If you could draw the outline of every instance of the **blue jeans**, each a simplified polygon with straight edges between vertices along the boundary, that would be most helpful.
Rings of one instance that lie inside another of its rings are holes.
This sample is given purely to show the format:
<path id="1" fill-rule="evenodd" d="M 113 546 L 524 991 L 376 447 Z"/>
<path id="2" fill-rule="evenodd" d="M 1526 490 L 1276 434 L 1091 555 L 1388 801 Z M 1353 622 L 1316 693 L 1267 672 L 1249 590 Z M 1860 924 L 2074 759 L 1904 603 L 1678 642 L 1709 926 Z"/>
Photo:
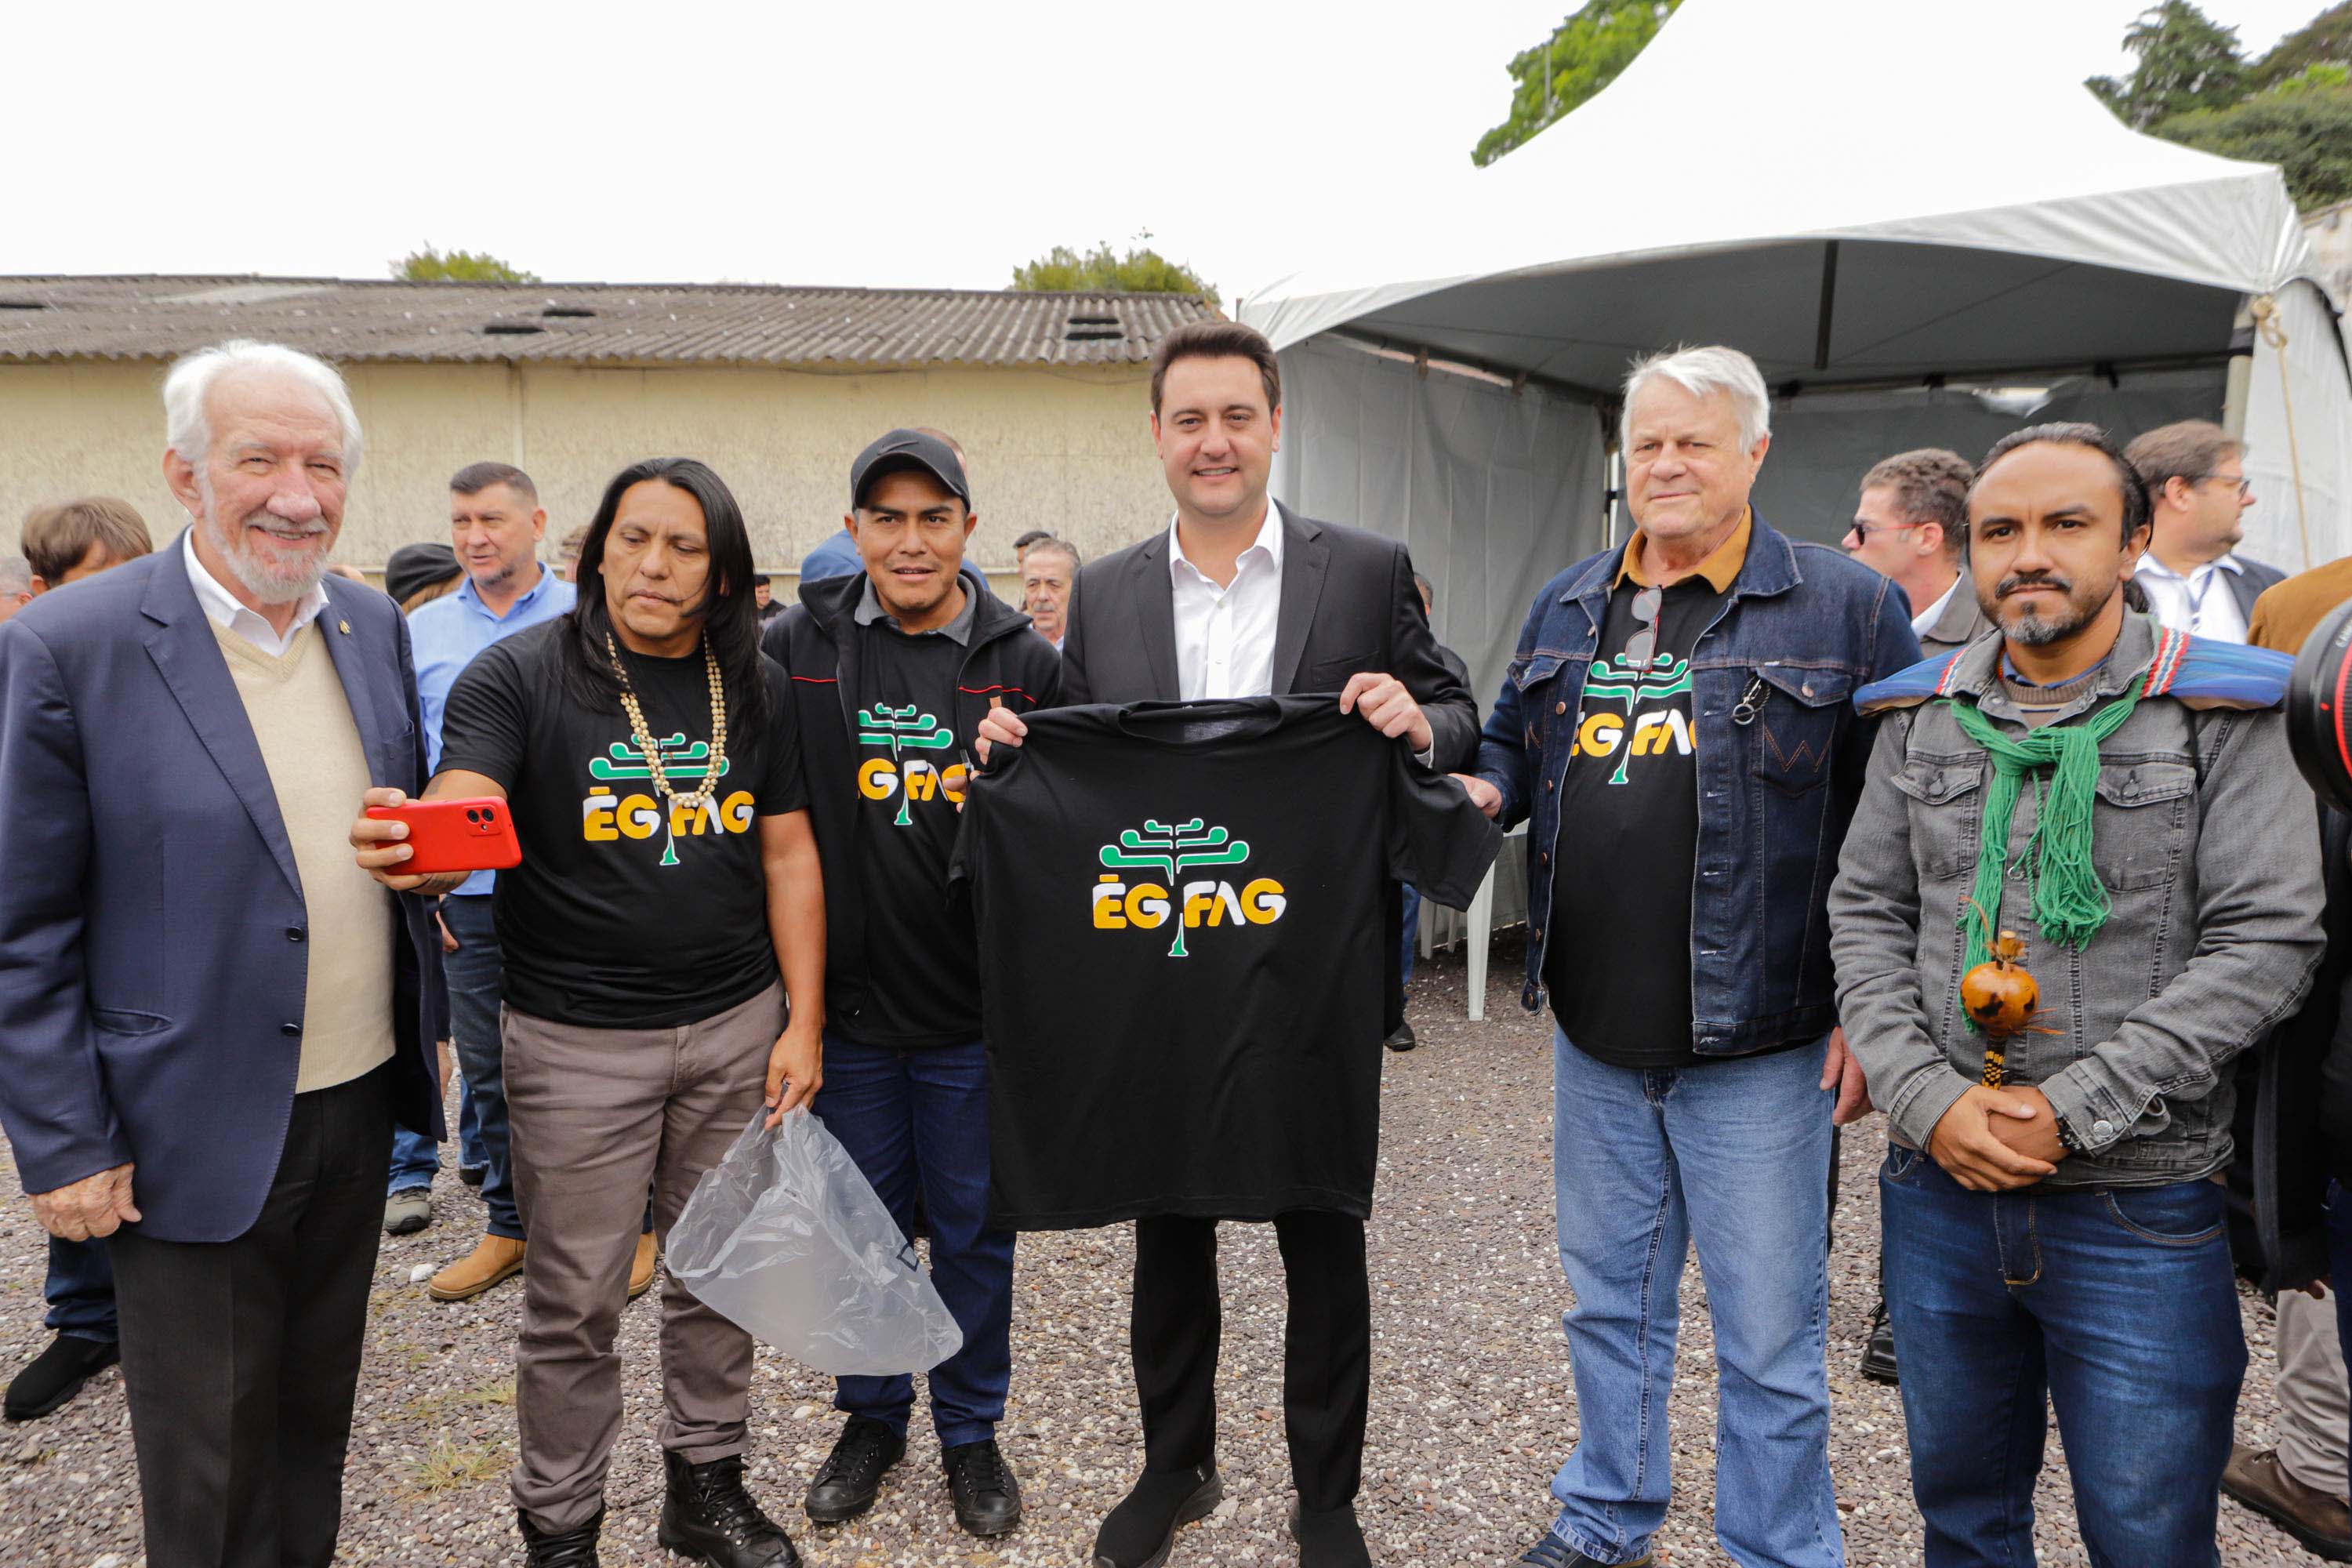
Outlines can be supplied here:
<path id="1" fill-rule="evenodd" d="M 44 1292 L 48 1306 L 44 1324 L 55 1333 L 112 1343 L 117 1338 L 114 1279 L 110 1260 L 103 1238 L 77 1242 L 47 1237 L 47 1266 Z"/>
<path id="2" fill-rule="evenodd" d="M 1885 1293 L 1898 1344 L 1915 1498 L 1924 1518 L 1926 1568 L 2033 1563 L 2034 1482 L 2042 1467 L 2050 1407 L 2060 1426 L 2082 1537 L 2092 1562 L 2103 1568 L 2214 1568 L 2219 1482 L 2231 1452 L 2233 1413 L 2247 1361 L 2220 1185 L 2205 1180 L 2140 1188 L 1986 1194 L 1966 1190 L 1921 1152 L 1893 1147 L 1880 1171 Z"/>
<path id="3" fill-rule="evenodd" d="M 1572 1548 L 1605 1563 L 1638 1557 L 1665 1517 L 1671 1488 L 1668 1413 L 1678 1334 L 1678 1286 L 1690 1244 L 1696 1242 L 1714 1325 L 1719 1388 L 1715 1520 L 1725 1553 L 1749 1568 L 1832 1568 L 1845 1560 L 1828 1460 L 1826 1205 L 1832 1097 L 1818 1088 L 1825 1047 L 1810 1046 L 1759 1058 L 1724 1059 L 1685 1069 L 1644 1071 L 1605 1065 L 1578 1049 L 1555 1027 L 1555 1156 L 1559 1255 L 1577 1305 L 1564 1319 L 1577 1398 L 1580 1439 L 1551 1485 L 1562 1509 L 1552 1531 Z"/>
<path id="4" fill-rule="evenodd" d="M 395 1125 L 393 1133 L 387 1195 L 415 1188 L 430 1188 L 439 1170 L 438 1144 L 429 1137 Z"/>
<path id="5" fill-rule="evenodd" d="M 1412 979 L 1416 956 L 1420 910 L 1422 899 L 1416 889 L 1410 885 L 1402 885 L 1402 930 L 1401 964 L 1401 984 L 1409 984 Z"/>
<path id="6" fill-rule="evenodd" d="M 1010 1374 L 1009 1340 L 1014 1235 L 986 1227 L 990 1178 L 987 1067 L 982 1042 L 911 1051 L 862 1045 L 827 1030 L 824 1038 L 824 1078 L 813 1110 L 850 1154 L 904 1233 L 911 1237 L 915 1194 L 919 1184 L 929 1238 L 930 1278 L 965 1336 L 961 1349 L 928 1373 L 934 1427 L 943 1448 L 991 1438 L 1003 1412 Z M 913 1401 L 912 1378 L 847 1376 L 837 1379 L 836 1409 L 886 1422 L 903 1436 Z"/>
<path id="7" fill-rule="evenodd" d="M 465 1100 L 477 1125 L 478 1150 L 459 1152 L 469 1166 L 478 1163 L 487 1172 L 479 1192 L 488 1213 L 486 1229 L 489 1235 L 520 1240 L 525 1233 L 514 1197 L 509 1112 L 505 1095 L 499 1018 L 503 988 L 503 960 L 493 921 L 491 896 L 466 895 L 446 897 L 441 907 L 442 920 L 460 945 L 457 952 L 445 954 L 453 1053 L 465 1080 Z"/>

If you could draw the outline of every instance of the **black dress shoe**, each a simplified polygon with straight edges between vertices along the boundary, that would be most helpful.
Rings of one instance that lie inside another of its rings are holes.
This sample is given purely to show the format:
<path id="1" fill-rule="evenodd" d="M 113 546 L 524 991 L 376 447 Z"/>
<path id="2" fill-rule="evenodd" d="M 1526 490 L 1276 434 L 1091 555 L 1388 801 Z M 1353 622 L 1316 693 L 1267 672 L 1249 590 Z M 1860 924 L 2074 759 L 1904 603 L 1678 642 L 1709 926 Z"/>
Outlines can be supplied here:
<path id="1" fill-rule="evenodd" d="M 1655 1560 L 1651 1552 L 1645 1552 L 1639 1557 L 1620 1564 L 1606 1563 L 1570 1547 L 1548 1531 L 1536 1545 L 1516 1562 L 1521 1565 L 1530 1565 L 1534 1568 L 1653 1568 Z"/>
<path id="2" fill-rule="evenodd" d="M 1223 1498 L 1222 1479 L 1212 1460 L 1180 1471 L 1146 1471 L 1099 1527 L 1089 1568 L 1160 1568 L 1168 1560 L 1177 1533 L 1182 1526 L 1210 1514 Z"/>
<path id="3" fill-rule="evenodd" d="M 942 1457 L 958 1523 L 972 1535 L 984 1538 L 1008 1533 L 1021 1523 L 1023 1507 L 1017 1481 L 993 1438 L 943 1449 Z"/>
<path id="4" fill-rule="evenodd" d="M 875 1503 L 882 1476 L 904 1456 L 906 1440 L 885 1423 L 867 1416 L 852 1416 L 828 1456 L 812 1479 L 803 1506 L 810 1518 L 821 1523 L 841 1523 L 862 1514 Z"/>
<path id="5" fill-rule="evenodd" d="M 1386 1038 L 1385 1044 L 1391 1051 L 1403 1052 L 1414 1049 L 1417 1045 L 1417 1038 L 1410 1022 L 1401 1022 L 1397 1029 Z"/>
<path id="6" fill-rule="evenodd" d="M 467 1167 L 460 1166 L 459 1176 L 462 1184 L 471 1187 L 479 1187 L 484 1184 L 487 1175 L 487 1167 L 479 1166 Z"/>
<path id="7" fill-rule="evenodd" d="M 594 1515 L 582 1525 L 562 1531 L 544 1531 L 535 1525 L 527 1515 L 519 1511 L 517 1517 L 525 1542 L 527 1568 L 600 1568 L 597 1545 L 604 1511 L 601 1505 Z"/>
<path id="8" fill-rule="evenodd" d="M 1891 1385 L 1899 1384 L 1895 1341 L 1885 1302 L 1882 1298 L 1874 1310 L 1860 1366 L 1861 1374 L 1874 1381 Z"/>
<path id="9" fill-rule="evenodd" d="M 120 1361 L 119 1345 L 113 1341 L 99 1341 L 60 1332 L 42 1353 L 26 1365 L 8 1385 L 5 1396 L 5 1417 L 10 1421 L 30 1420 L 47 1415 L 67 1404 L 80 1391 L 89 1377 Z"/>
<path id="10" fill-rule="evenodd" d="M 665 1453 L 667 1487 L 657 1534 L 658 1542 L 669 1551 L 714 1568 L 799 1568 L 802 1560 L 789 1538 L 759 1507 L 743 1486 L 743 1458 L 739 1455 L 694 1465 L 674 1451 Z"/>
<path id="11" fill-rule="evenodd" d="M 1370 1557 L 1351 1504 L 1327 1510 L 1307 1511 L 1294 1500 L 1289 1515 L 1290 1531 L 1301 1547 L 1300 1568 L 1372 1568 Z"/>

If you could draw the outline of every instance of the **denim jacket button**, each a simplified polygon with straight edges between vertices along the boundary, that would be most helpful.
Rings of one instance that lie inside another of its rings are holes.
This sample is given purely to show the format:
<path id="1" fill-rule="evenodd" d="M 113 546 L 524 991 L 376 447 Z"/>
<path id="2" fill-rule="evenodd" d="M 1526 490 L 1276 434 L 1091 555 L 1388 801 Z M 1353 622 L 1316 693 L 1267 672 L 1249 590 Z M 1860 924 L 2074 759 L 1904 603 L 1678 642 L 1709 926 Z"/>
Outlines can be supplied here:
<path id="1" fill-rule="evenodd" d="M 1566 705 L 1564 701 L 1556 702 L 1555 710 L 1556 715 L 1560 714 L 1564 714 L 1567 710 Z"/>
<path id="2" fill-rule="evenodd" d="M 1810 684 L 1805 684 L 1801 687 L 1801 694 L 1809 698 L 1814 694 L 1814 688 Z"/>
<path id="3" fill-rule="evenodd" d="M 2104 1118 L 2094 1122 L 2091 1131 L 2094 1139 L 2103 1143 L 2113 1137 L 2115 1130 L 2112 1123 Z"/>

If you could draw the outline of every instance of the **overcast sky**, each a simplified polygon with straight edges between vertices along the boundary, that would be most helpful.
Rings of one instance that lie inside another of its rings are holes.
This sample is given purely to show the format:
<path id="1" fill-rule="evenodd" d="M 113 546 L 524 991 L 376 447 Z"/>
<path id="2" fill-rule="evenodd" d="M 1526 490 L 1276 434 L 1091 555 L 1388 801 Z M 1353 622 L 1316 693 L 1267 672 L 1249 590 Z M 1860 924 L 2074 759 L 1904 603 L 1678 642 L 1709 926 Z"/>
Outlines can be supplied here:
<path id="1" fill-rule="evenodd" d="M 1314 258 L 1326 226 L 1422 181 L 1451 176 L 1509 105 L 1506 63 L 1571 8 L 1562 0 L 1462 0 L 1407 6 L 1257 4 L 1202 9 L 1091 4 L 723 5 L 681 0 L 653 5 L 518 0 L 401 8 L 258 1 L 152 24 L 111 6 L 22 5 L 12 16 L 0 127 L 11 153 L 0 193 L 0 271 L 383 276 L 389 260 L 423 243 L 489 250 L 553 280 L 714 280 L 992 288 L 1052 244 L 1126 243 L 1141 229 L 1234 297 Z M 2117 40 L 2144 0 L 1932 0 L 1969 29 L 2016 4 L 2018 45 L 2072 61 L 2075 76 L 2126 68 Z M 2207 0 L 2252 53 L 2310 17 L 2325 0 Z M 1770 113 L 1775 64 L 1757 61 L 1756 100 L 1733 113 Z M 1717 4 L 1785 5 L 1800 16 L 1824 0 L 1690 0 L 1691 14 Z M 1791 44 L 1834 61 L 1834 36 Z M 1852 69 L 1903 69 L 1902 62 L 1854 60 Z"/>

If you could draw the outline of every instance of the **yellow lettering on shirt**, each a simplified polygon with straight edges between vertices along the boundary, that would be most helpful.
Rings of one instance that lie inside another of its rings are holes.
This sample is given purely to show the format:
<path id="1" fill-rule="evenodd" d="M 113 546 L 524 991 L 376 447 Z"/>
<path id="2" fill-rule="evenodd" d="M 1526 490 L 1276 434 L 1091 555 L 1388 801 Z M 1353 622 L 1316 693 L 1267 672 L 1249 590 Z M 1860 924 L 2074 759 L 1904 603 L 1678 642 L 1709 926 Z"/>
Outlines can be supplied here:
<path id="1" fill-rule="evenodd" d="M 612 791 L 607 786 L 593 786 L 583 805 L 583 839 L 592 842 L 616 842 L 620 834 L 615 830 Z"/>
<path id="2" fill-rule="evenodd" d="M 661 816 L 651 797 L 642 794 L 634 794 L 621 799 L 618 809 L 618 828 L 623 835 L 640 840 L 649 838 L 661 825 Z"/>
<path id="3" fill-rule="evenodd" d="M 738 833 L 748 831 L 754 816 L 754 798 L 749 791 L 737 791 L 726 797 L 719 806 L 719 820 L 725 829 Z"/>
<path id="4" fill-rule="evenodd" d="M 898 783 L 896 772 L 890 760 L 877 757 L 869 759 L 860 765 L 857 775 L 859 791 L 867 798 L 877 801 L 888 799 L 896 793 Z"/>
<path id="5" fill-rule="evenodd" d="M 1163 923 L 1170 916 L 1171 910 L 1168 889 L 1156 884 L 1147 882 L 1136 884 L 1128 890 L 1124 901 L 1124 912 L 1129 924 L 1143 929 L 1153 929 Z"/>
<path id="6" fill-rule="evenodd" d="M 1241 890 L 1243 914 L 1254 924 L 1268 924 L 1280 918 L 1286 909 L 1287 900 L 1282 884 L 1271 878 L 1260 878 L 1250 882 Z"/>
<path id="7" fill-rule="evenodd" d="M 1623 721 L 1618 715 L 1605 712 L 1597 712 L 1588 716 L 1579 729 L 1577 745 L 1572 754 L 1602 757 L 1613 754 L 1622 735 Z"/>
<path id="8" fill-rule="evenodd" d="M 1127 891 L 1126 885 L 1114 875 L 1103 875 L 1092 889 L 1092 908 L 1093 924 L 1096 929 L 1109 930 L 1125 929 L 1128 923 L 1120 907 Z"/>

